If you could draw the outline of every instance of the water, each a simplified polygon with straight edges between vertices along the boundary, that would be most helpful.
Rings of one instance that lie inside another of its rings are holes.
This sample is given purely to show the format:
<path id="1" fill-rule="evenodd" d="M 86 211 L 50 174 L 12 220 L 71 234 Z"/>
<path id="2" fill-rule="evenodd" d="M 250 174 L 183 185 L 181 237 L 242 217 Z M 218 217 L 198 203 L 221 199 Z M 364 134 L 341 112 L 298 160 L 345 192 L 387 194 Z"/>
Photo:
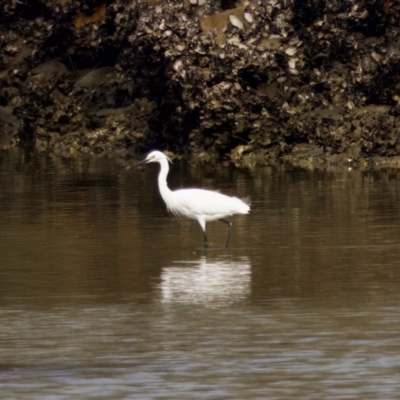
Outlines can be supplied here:
<path id="1" fill-rule="evenodd" d="M 394 399 L 400 392 L 400 282 L 399 207 L 400 181 L 398 172 L 373 172 L 343 171 L 310 172 L 261 168 L 250 172 L 206 166 L 193 167 L 175 163 L 169 181 L 172 188 L 191 186 L 217 188 L 226 193 L 252 197 L 251 215 L 235 217 L 230 252 L 223 248 L 227 231 L 225 223 L 208 223 L 210 250 L 203 252 L 201 230 L 196 221 L 177 220 L 167 214 L 155 184 L 158 166 L 148 166 L 142 170 L 124 171 L 122 163 L 109 160 L 84 160 L 57 162 L 44 158 L 29 158 L 16 152 L 0 154 L 0 389 L 2 399 L 302 399 Z"/>

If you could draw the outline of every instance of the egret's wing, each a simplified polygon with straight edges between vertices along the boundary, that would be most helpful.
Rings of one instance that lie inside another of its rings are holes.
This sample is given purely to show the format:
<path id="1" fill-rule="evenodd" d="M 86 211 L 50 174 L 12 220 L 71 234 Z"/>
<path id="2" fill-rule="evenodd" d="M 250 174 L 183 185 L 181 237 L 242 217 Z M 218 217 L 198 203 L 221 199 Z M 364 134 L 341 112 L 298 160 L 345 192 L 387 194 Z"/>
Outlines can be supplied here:
<path id="1" fill-rule="evenodd" d="M 239 199 L 235 197 L 230 197 L 217 192 L 199 189 L 184 189 L 173 192 L 176 203 L 171 211 L 178 214 L 189 216 L 200 216 L 198 215 L 221 218 L 237 213 L 248 213 L 248 206 Z"/>

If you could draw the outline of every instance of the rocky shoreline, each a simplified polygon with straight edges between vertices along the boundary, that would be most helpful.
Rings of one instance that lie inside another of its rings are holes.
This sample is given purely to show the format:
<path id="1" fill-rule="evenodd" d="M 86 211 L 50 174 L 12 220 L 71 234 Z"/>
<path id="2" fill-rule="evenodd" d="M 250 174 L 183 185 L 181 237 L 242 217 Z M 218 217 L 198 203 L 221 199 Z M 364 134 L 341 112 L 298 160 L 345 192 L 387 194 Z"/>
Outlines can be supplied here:
<path id="1" fill-rule="evenodd" d="M 350 2 L 313 0 L 217 1 L 87 1 L 3 0 L 0 6 L 0 147 L 22 146 L 64 157 L 86 154 L 126 156 L 140 154 L 152 148 L 158 148 L 208 161 L 222 160 L 240 165 L 262 165 L 284 162 L 311 168 L 315 165 L 400 166 L 400 3 L 396 1 L 354 0 Z"/>

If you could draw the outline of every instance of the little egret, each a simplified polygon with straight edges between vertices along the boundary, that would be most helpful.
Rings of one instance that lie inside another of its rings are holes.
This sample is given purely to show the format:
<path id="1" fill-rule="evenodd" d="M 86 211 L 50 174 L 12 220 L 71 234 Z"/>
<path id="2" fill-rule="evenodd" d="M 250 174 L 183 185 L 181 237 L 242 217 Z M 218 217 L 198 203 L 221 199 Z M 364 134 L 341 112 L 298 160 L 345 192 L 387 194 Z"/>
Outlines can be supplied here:
<path id="1" fill-rule="evenodd" d="M 236 214 L 248 214 L 250 210 L 249 202 L 246 200 L 242 200 L 236 197 L 230 197 L 217 192 L 195 188 L 191 189 L 184 189 L 173 191 L 170 190 L 167 184 L 167 177 L 169 170 L 168 162 L 172 162 L 165 154 L 159 151 L 153 151 L 148 154 L 146 158 L 129 168 L 133 168 L 145 164 L 156 162 L 160 164 L 160 172 L 158 178 L 158 184 L 160 193 L 167 207 L 167 209 L 177 216 L 184 216 L 188 218 L 197 220 L 202 228 L 204 237 L 204 247 L 208 248 L 208 241 L 206 233 L 206 222 L 216 220 L 220 220 L 228 225 L 228 233 L 225 247 L 227 248 L 229 244 L 233 224 L 224 218 Z"/>

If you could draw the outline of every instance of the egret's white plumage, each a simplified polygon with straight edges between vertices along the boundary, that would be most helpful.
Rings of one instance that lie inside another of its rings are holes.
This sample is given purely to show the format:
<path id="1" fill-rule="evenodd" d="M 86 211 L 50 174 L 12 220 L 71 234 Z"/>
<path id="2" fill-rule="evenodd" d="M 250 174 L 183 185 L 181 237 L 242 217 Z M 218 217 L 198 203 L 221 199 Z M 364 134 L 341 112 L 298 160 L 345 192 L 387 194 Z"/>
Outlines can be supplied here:
<path id="1" fill-rule="evenodd" d="M 224 218 L 236 214 L 245 214 L 249 213 L 250 209 L 248 202 L 235 197 L 230 197 L 214 191 L 199 189 L 182 189 L 174 191 L 170 190 L 167 184 L 167 177 L 169 170 L 168 162 L 172 162 L 165 154 L 159 151 L 152 151 L 145 159 L 134 165 L 131 168 L 144 164 L 155 162 L 159 163 L 161 168 L 158 178 L 158 184 L 161 195 L 169 211 L 178 216 L 184 216 L 198 221 L 202 228 L 204 236 L 204 246 L 208 247 L 208 240 L 206 234 L 206 222 L 216 220 L 220 220 L 229 225 L 228 235 L 225 247 L 228 247 L 232 227 L 232 223 L 225 220 Z"/>

